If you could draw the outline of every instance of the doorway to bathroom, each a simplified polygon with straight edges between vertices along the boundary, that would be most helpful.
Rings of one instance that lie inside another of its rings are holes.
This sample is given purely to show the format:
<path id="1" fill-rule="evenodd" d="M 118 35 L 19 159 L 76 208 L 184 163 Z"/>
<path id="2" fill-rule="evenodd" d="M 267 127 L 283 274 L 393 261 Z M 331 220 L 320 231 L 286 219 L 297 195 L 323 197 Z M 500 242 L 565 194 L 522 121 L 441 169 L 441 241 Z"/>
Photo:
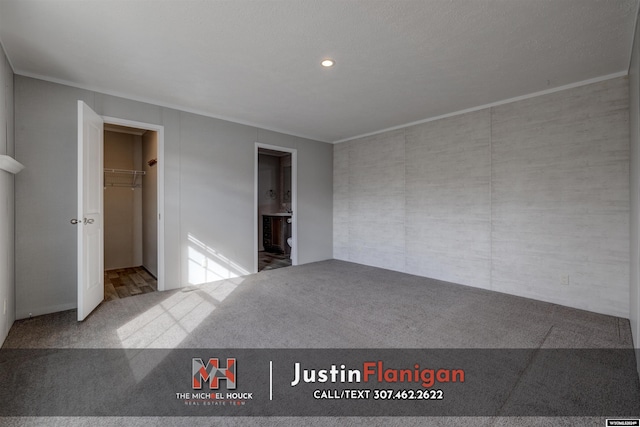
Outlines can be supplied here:
<path id="1" fill-rule="evenodd" d="M 255 228 L 255 272 L 286 267 L 297 264 L 296 195 L 296 160 L 296 150 L 264 144 L 256 143 L 255 160 L 255 216 L 254 220 Z"/>

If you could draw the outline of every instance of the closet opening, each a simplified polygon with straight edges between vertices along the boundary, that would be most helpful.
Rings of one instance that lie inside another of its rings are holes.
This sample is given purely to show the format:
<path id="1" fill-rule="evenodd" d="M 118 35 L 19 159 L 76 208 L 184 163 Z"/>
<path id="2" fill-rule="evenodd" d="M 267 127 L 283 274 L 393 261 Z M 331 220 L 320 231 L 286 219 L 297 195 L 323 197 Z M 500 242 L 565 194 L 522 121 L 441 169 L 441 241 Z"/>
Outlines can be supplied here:
<path id="1" fill-rule="evenodd" d="M 105 123 L 104 128 L 104 281 L 104 300 L 108 301 L 158 291 L 158 173 L 157 169 L 158 155 L 158 132 L 156 131 Z"/>

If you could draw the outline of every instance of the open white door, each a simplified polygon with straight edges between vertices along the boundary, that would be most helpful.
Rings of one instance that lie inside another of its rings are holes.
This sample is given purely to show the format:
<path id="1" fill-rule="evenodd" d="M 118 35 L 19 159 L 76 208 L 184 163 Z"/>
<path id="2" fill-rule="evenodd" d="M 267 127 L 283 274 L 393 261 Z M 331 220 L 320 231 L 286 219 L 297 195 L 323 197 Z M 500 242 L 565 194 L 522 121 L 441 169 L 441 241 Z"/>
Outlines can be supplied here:
<path id="1" fill-rule="evenodd" d="M 78 278 L 77 283 L 78 303 L 77 312 L 79 322 L 83 320 L 104 300 L 103 253 L 103 130 L 104 126 L 103 119 L 83 102 L 78 100 L 78 218 L 71 221 L 78 225 L 77 258 Z"/>

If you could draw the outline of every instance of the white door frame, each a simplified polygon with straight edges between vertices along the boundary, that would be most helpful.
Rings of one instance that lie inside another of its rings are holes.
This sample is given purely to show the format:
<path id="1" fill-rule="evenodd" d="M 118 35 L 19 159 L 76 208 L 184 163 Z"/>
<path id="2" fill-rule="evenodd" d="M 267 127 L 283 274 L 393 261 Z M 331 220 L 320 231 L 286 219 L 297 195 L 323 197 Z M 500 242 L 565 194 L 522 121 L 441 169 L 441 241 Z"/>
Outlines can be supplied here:
<path id="1" fill-rule="evenodd" d="M 292 158 L 292 169 L 291 186 L 292 196 L 291 200 L 292 220 L 292 238 L 291 259 L 293 267 L 298 265 L 298 246 L 297 227 L 298 221 L 297 198 L 297 150 L 290 148 L 255 142 L 254 163 L 254 234 L 254 273 L 258 273 L 258 252 L 259 248 L 258 229 L 258 150 L 262 148 L 281 152 L 290 153 Z"/>
<path id="2" fill-rule="evenodd" d="M 157 287 L 158 291 L 165 291 L 165 265 L 164 261 L 165 257 L 165 242 L 164 221 L 165 217 L 164 212 L 164 126 L 140 122 L 124 119 L 106 116 L 102 116 L 105 124 L 111 124 L 154 131 L 158 134 L 157 159 L 157 210 L 158 214 L 157 233 L 157 246 L 158 268 Z"/>

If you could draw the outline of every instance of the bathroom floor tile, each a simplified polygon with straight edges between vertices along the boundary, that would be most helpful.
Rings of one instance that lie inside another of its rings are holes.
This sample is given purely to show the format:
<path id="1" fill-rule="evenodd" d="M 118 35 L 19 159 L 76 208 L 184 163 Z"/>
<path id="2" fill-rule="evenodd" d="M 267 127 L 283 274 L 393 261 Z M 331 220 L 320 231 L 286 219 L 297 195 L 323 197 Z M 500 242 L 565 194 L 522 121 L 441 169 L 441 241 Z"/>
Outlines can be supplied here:
<path id="1" fill-rule="evenodd" d="M 258 254 L 258 271 L 269 270 L 291 266 L 291 260 L 288 255 L 284 254 L 278 254 L 261 251 Z"/>

